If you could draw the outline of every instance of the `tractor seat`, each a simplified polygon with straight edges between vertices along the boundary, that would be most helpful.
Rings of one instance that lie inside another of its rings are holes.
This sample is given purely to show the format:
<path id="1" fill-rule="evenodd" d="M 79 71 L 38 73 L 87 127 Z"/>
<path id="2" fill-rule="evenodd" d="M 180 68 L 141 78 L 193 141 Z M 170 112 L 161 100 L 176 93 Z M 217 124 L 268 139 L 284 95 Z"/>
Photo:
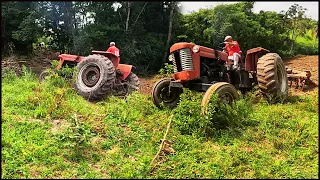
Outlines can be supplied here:
<path id="1" fill-rule="evenodd" d="M 244 57 L 242 51 L 240 51 L 240 53 L 239 64 L 245 63 L 244 62 Z M 233 61 L 232 61 L 228 59 L 227 61 L 227 65 L 233 65 Z"/>

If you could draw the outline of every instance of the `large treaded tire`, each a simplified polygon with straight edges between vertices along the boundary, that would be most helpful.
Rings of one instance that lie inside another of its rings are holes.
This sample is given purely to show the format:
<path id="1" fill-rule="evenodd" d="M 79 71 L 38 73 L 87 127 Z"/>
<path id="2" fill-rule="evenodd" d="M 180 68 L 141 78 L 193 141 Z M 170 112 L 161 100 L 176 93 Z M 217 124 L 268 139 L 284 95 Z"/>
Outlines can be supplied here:
<path id="1" fill-rule="evenodd" d="M 140 85 L 139 79 L 137 75 L 132 72 L 130 72 L 130 73 L 125 80 L 128 81 L 126 82 L 130 84 L 130 86 L 128 88 L 128 93 L 130 93 L 139 89 Z"/>
<path id="2" fill-rule="evenodd" d="M 176 107 L 177 107 L 178 104 L 180 100 L 180 96 L 183 91 L 183 89 L 181 88 L 172 88 L 171 92 L 170 97 L 165 96 L 167 95 L 167 94 L 171 79 L 169 78 L 163 78 L 154 84 L 152 91 L 152 100 L 155 105 L 159 108 L 161 108 L 161 103 L 162 103 L 166 106 L 172 109 Z M 167 99 L 164 98 L 169 98 L 169 100 Z"/>
<path id="3" fill-rule="evenodd" d="M 218 98 L 220 98 L 225 95 L 228 95 L 229 99 L 230 97 L 228 104 L 230 104 L 239 98 L 239 95 L 236 88 L 231 84 L 224 82 L 219 82 L 210 86 L 210 87 L 206 92 L 202 100 L 201 107 L 201 111 L 202 115 L 204 115 L 206 114 L 206 110 L 211 98 L 214 93 L 218 94 Z"/>
<path id="4" fill-rule="evenodd" d="M 114 66 L 110 60 L 106 57 L 98 55 L 89 55 L 89 56 L 85 58 L 82 62 L 78 63 L 77 68 L 75 87 L 75 89 L 79 95 L 90 101 L 94 101 L 102 99 L 102 97 L 110 93 L 113 87 L 115 82 L 116 74 Z M 92 67 L 100 69 L 99 70 L 99 78 L 95 84 L 91 87 L 87 85 L 84 83 L 83 74 L 87 69 Z"/>
<path id="5" fill-rule="evenodd" d="M 258 85 L 262 93 L 266 98 L 269 103 L 283 102 L 287 97 L 288 95 L 288 84 L 287 73 L 285 67 L 281 58 L 278 54 L 274 53 L 269 53 L 259 58 L 257 65 L 257 77 Z"/>

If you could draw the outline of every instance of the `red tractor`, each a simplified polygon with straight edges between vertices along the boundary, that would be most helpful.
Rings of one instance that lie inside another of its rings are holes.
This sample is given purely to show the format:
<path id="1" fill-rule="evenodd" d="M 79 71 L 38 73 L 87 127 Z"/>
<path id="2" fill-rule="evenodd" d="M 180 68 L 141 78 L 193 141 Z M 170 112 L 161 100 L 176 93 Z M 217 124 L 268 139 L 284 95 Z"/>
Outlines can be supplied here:
<path id="1" fill-rule="evenodd" d="M 68 54 L 62 54 L 58 56 L 60 58 L 59 65 L 55 68 L 58 70 L 62 67 L 66 65 L 70 67 L 77 65 L 77 73 L 75 79 L 75 84 L 74 86 L 78 94 L 91 101 L 99 100 L 105 95 L 111 93 L 115 95 L 124 95 L 133 91 L 139 89 L 139 80 L 136 74 L 131 71 L 133 66 L 124 64 L 119 64 L 120 58 L 112 53 L 104 51 L 92 51 L 92 55 L 86 57 Z M 45 71 L 40 74 L 40 82 L 42 82 L 45 78 L 49 71 Z"/>
<path id="2" fill-rule="evenodd" d="M 180 43 L 175 43 L 170 49 L 169 61 L 173 62 L 174 68 L 174 73 L 173 78 L 165 78 L 158 81 L 153 88 L 152 95 L 153 103 L 160 108 L 162 103 L 171 108 L 175 108 L 179 101 L 183 88 L 187 88 L 198 91 L 206 92 L 202 101 L 202 113 L 205 113 L 205 108 L 209 101 L 212 94 L 217 93 L 221 101 L 229 104 L 239 97 L 237 89 L 243 93 L 251 90 L 257 84 L 261 91 L 268 101 L 282 101 L 288 96 L 288 82 L 286 70 L 282 60 L 278 54 L 269 52 L 269 50 L 259 47 L 251 49 L 246 52 L 246 57 L 241 57 L 239 62 L 240 69 L 227 68 L 232 67 L 233 63 L 228 58 L 228 54 L 222 51 L 209 48 L 191 43 L 182 42 Z"/>

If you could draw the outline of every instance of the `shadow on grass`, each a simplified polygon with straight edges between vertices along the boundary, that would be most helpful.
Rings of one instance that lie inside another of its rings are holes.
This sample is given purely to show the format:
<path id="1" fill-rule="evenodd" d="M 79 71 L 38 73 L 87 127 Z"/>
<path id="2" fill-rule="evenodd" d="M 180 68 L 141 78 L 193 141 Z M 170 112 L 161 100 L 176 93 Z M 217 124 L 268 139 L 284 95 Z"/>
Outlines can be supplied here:
<path id="1" fill-rule="evenodd" d="M 288 96 L 286 100 L 285 100 L 283 104 L 293 103 L 302 102 L 305 100 L 300 97 L 302 96 L 294 95 L 290 95 L 292 96 Z"/>
<path id="2" fill-rule="evenodd" d="M 67 160 L 71 162 L 79 163 L 80 162 L 84 160 L 89 162 L 94 163 L 100 159 L 100 156 L 97 154 L 98 150 L 97 148 L 88 146 L 89 147 L 81 147 L 70 149 L 71 150 L 67 153 L 63 154 L 63 157 Z"/>
<path id="3" fill-rule="evenodd" d="M 208 138 L 210 140 L 217 141 L 221 141 L 219 140 L 224 139 L 233 140 L 241 137 L 243 133 L 244 132 L 249 128 L 258 126 L 260 123 L 260 121 L 252 119 L 247 119 L 237 122 L 233 121 L 225 124 L 221 124 L 221 123 L 213 129 L 209 131 L 206 131 L 206 138 Z"/>

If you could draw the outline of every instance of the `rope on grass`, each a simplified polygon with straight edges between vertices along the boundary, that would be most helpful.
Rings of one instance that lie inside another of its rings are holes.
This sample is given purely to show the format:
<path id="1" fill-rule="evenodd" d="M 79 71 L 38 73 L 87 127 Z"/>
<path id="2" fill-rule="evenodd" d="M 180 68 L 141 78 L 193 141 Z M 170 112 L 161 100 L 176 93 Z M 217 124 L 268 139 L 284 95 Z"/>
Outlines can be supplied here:
<path id="1" fill-rule="evenodd" d="M 155 160 L 159 155 L 163 147 L 163 145 L 166 139 L 168 132 L 169 131 L 172 120 L 173 115 L 171 115 L 169 122 L 167 125 L 167 128 L 165 133 L 162 139 L 162 141 L 159 147 L 159 149 L 157 153 L 152 160 L 150 164 L 150 166 L 152 165 Z"/>

